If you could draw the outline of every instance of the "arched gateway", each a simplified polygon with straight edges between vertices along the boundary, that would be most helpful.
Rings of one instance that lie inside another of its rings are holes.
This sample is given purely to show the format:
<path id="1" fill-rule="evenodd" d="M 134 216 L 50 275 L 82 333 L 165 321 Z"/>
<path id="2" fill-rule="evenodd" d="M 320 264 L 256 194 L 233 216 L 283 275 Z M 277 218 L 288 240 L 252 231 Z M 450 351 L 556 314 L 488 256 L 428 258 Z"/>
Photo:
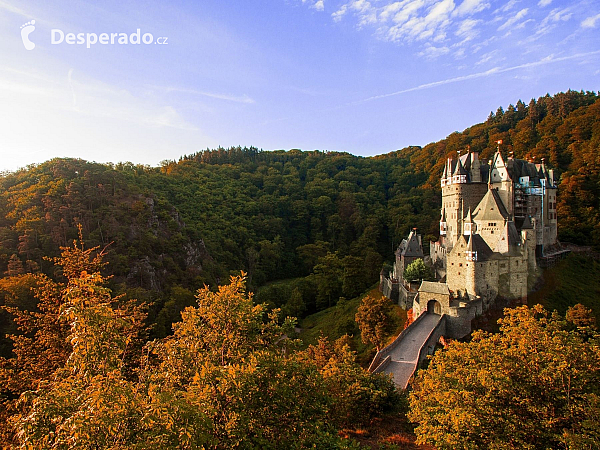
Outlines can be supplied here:
<path id="1" fill-rule="evenodd" d="M 427 304 L 427 312 L 430 314 L 434 314 L 441 315 L 441 304 L 436 300 L 429 300 Z"/>

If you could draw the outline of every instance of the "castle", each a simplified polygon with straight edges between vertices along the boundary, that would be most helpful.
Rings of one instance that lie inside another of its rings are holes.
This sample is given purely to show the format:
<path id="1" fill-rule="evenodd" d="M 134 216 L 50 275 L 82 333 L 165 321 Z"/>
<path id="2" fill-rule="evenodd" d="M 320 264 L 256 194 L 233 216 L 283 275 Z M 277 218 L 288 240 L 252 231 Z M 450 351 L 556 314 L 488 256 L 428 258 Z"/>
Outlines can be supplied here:
<path id="1" fill-rule="evenodd" d="M 553 171 L 546 168 L 544 161 L 540 164 L 503 156 L 499 149 L 490 161 L 480 161 L 478 153 L 470 152 L 446 161 L 441 178 L 442 198 L 439 241 L 430 243 L 430 257 L 424 256 L 421 238 L 414 229 L 398 248 L 393 270 L 387 274 L 382 270 L 380 287 L 384 295 L 396 301 L 405 309 L 412 308 L 414 318 L 426 312 L 446 315 L 448 336 L 459 338 L 469 333 L 471 320 L 486 311 L 498 296 L 508 299 L 526 299 L 539 260 L 556 251 L 558 246 L 557 237 L 556 187 Z M 436 282 L 424 281 L 416 285 L 403 279 L 404 269 L 417 258 L 423 258 L 434 269 Z"/>

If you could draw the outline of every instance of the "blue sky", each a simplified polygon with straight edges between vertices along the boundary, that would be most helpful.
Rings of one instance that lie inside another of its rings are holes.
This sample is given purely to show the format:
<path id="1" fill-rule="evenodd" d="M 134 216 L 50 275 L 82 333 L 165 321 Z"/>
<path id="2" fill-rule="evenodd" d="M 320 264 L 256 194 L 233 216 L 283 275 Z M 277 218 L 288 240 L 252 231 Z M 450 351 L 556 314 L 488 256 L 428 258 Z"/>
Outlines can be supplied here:
<path id="1" fill-rule="evenodd" d="M 415 0 L 283 0 L 134 2 L 129 0 L 104 2 L 0 0 L 0 170 L 11 170 L 58 156 L 71 156 L 102 162 L 130 161 L 152 165 L 209 147 L 250 144 L 266 150 L 295 148 L 346 151 L 358 155 L 382 154 L 410 145 L 424 145 L 486 119 L 491 109 L 569 89 L 598 91 L 600 84 L 600 2 L 596 0 L 571 1 Z M 52 43 L 52 34 L 101 34 L 135 33 L 139 27 L 141 35 L 152 33 L 152 44 L 85 44 Z M 22 32 L 36 47 L 26 50 Z M 167 37 L 166 44 L 156 44 L 157 39 Z"/>

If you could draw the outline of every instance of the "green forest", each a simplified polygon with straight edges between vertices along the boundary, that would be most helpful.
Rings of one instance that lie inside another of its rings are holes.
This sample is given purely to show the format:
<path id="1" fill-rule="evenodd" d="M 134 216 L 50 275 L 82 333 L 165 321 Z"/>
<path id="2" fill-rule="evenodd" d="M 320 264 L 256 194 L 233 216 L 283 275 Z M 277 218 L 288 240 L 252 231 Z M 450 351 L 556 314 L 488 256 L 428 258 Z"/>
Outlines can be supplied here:
<path id="1" fill-rule="evenodd" d="M 441 197 L 439 181 L 445 159 L 469 148 L 488 160 L 502 139 L 502 151 L 551 166 L 558 181 L 559 241 L 590 247 L 590 254 L 600 250 L 600 97 L 595 93 L 570 91 L 498 108 L 486 121 L 423 147 L 410 147 L 372 158 L 318 150 L 263 151 L 253 147 L 207 149 L 155 167 L 127 163 L 102 164 L 76 159 L 55 159 L 0 176 L 0 387 L 2 446 L 20 448 L 203 448 L 359 448 L 357 441 L 341 437 L 340 430 L 354 428 L 384 414 L 405 414 L 409 400 L 394 390 L 390 381 L 364 371 L 347 339 L 316 339 L 309 345 L 293 338 L 294 318 L 301 319 L 356 298 L 373 287 L 401 240 L 416 226 L 426 241 L 437 239 Z M 566 317 L 578 298 L 564 300 L 547 291 L 547 306 L 558 305 L 563 318 L 543 327 L 545 332 L 565 335 L 564 345 L 575 342 L 587 359 L 573 369 L 584 374 L 572 406 L 598 413 L 598 392 L 589 389 L 598 378 L 598 336 L 592 323 L 584 330 Z M 594 435 L 587 425 L 574 430 L 573 422 L 599 420 L 567 408 L 561 426 L 550 425 L 544 441 L 565 448 L 585 448 Z M 420 442 L 443 448 L 479 448 L 443 440 L 453 427 L 437 424 L 435 435 L 416 427 Z M 409 414 L 415 424 L 431 412 L 424 407 Z M 525 438 L 511 446 L 493 448 L 532 448 Z M 585 315 L 600 314 L 590 299 Z M 479 335 L 472 342 L 481 346 L 489 336 Z M 435 371 L 447 363 L 433 361 L 430 367 Z M 500 329 L 514 334 L 515 324 Z"/>

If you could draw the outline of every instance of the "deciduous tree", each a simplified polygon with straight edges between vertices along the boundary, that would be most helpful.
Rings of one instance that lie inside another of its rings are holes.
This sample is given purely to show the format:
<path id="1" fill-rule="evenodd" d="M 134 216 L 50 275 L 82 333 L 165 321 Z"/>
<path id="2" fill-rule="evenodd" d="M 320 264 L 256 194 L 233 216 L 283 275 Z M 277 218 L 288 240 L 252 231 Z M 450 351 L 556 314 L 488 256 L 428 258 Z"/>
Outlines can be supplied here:
<path id="1" fill-rule="evenodd" d="M 371 344 L 375 346 L 378 351 L 382 348 L 384 341 L 386 335 L 392 322 L 391 318 L 392 312 L 392 302 L 388 299 L 380 295 L 376 295 L 369 294 L 363 298 L 356 314 L 355 319 L 361 332 L 362 341 L 366 344 Z"/>
<path id="2" fill-rule="evenodd" d="M 420 443 L 430 443 L 441 449 L 478 449 L 482 448 L 505 449 L 570 448 L 575 449 L 592 448 L 591 443 L 598 442 L 600 423 L 598 396 L 600 392 L 600 351 L 597 332 L 592 340 L 578 329 L 573 330 L 565 320 L 556 314 L 551 314 L 538 305 L 530 309 L 526 307 L 506 309 L 499 334 L 491 334 L 480 331 L 474 332 L 472 341 L 467 343 L 454 342 L 446 349 L 435 354 L 426 370 L 419 371 L 410 398 L 411 409 L 409 418 L 417 424 L 415 431 Z"/>

